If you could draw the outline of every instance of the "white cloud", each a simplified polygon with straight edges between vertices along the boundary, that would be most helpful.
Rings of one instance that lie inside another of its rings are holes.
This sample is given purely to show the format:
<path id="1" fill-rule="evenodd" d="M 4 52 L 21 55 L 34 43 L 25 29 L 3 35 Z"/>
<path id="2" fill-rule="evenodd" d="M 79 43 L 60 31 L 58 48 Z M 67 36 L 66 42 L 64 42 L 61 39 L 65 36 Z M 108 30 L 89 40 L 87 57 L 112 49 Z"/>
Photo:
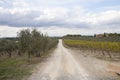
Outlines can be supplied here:
<path id="1" fill-rule="evenodd" d="M 29 26 L 34 27 L 36 27 L 41 30 L 45 33 L 46 32 L 51 35 L 61 35 L 73 33 L 74 34 L 90 34 L 106 32 L 120 32 L 120 10 L 109 9 L 103 11 L 91 13 L 84 7 L 80 5 L 72 6 L 73 7 L 59 6 L 52 7 L 40 6 L 34 6 L 33 8 L 33 4 L 31 7 L 31 4 L 24 0 L 19 1 L 15 0 L 16 1 L 11 2 L 13 7 L 8 8 L 0 6 L 0 34 L 2 34 L 2 36 L 15 36 L 16 32 L 24 27 L 25 28 Z M 40 4 L 44 3 L 49 4 L 57 4 L 57 1 L 59 0 L 54 0 L 50 1 L 48 0 L 46 0 L 41 2 Z M 104 1 L 102 0 L 81 0 L 75 2 L 88 2 L 93 1 L 91 2 L 98 3 Z M 70 0 L 70 3 L 68 0 L 64 1 L 63 0 L 59 3 L 64 4 L 69 3 L 74 4 L 74 0 Z M 40 2 L 39 0 L 37 1 Z M 38 0 L 34 0 L 36 1 Z M 70 6 L 69 4 L 68 6 Z M 46 2 L 47 1 L 49 2 Z"/>
<path id="2" fill-rule="evenodd" d="M 15 36 L 13 37 L 18 36 L 16 34 L 18 30 L 19 32 L 19 28 L 13 27 L 4 26 L 0 26 L 0 37 L 11 37 Z"/>
<path id="3" fill-rule="evenodd" d="M 100 29 L 99 27 L 99 29 L 97 28 L 84 29 L 82 28 L 83 29 L 79 28 L 74 28 L 76 27 L 70 28 L 66 27 L 62 27 L 58 26 L 60 27 L 54 26 L 50 26 L 52 27 L 37 27 L 38 30 L 43 33 L 46 34 L 46 33 L 50 36 L 63 36 L 67 34 L 77 34 L 88 35 L 92 35 L 98 33 L 105 33 L 103 32 L 111 33 L 116 32 L 120 33 L 120 28 L 113 28 L 113 29 L 105 27 Z M 31 29 L 34 27 L 14 27 L 4 26 L 0 26 L 0 37 L 16 37 L 17 36 L 17 32 L 18 32 L 23 29 L 27 29 L 27 28 Z"/>
<path id="4" fill-rule="evenodd" d="M 68 9 L 60 7 L 56 7 L 58 8 L 48 8 L 40 11 L 44 12 L 43 13 L 43 14 L 36 18 L 36 20 L 53 20 L 62 19 L 68 17 Z"/>
<path id="5" fill-rule="evenodd" d="M 116 23 L 119 23 L 119 20 L 120 20 L 120 11 L 117 11 L 117 10 L 109 10 L 104 12 L 100 12 L 100 13 L 88 13 L 84 15 L 83 17 L 81 17 L 81 21 L 83 21 L 83 22 L 88 22 L 91 26 L 97 26 L 100 25 L 100 26 L 103 26 L 103 27 L 107 25 L 109 25 L 109 28 L 111 24 L 110 23 L 114 24 L 114 25 L 116 25 Z M 109 24 L 110 24 L 110 25 Z"/>
<path id="6" fill-rule="evenodd" d="M 29 4 L 28 4 L 24 1 L 15 1 L 17 2 L 13 2 L 13 6 L 18 7 L 24 7 L 24 8 L 29 6 Z"/>
<path id="7" fill-rule="evenodd" d="M 34 12 L 38 14 L 33 14 L 34 11 L 25 11 L 26 14 L 21 14 L 21 15 L 16 12 L 16 14 L 10 14 L 15 17 L 12 20 L 12 16 L 10 19 L 8 19 L 8 22 L 11 22 L 7 25 L 10 26 L 17 26 L 18 24 L 25 27 L 25 24 L 28 24 L 28 26 L 32 26 L 33 28 L 37 23 L 38 29 L 39 29 L 45 33 L 46 32 L 51 35 L 53 36 L 58 35 L 71 34 L 69 33 L 76 34 L 89 34 L 106 32 L 120 32 L 120 22 L 119 24 L 120 18 L 120 11 L 113 10 L 97 13 L 85 13 L 85 11 L 80 12 L 79 9 L 81 8 L 74 9 L 72 10 L 76 12 L 72 14 L 71 13 L 72 11 L 68 9 L 64 8 L 52 8 L 52 10 L 47 9 L 41 10 L 37 12 Z M 0 28 L 0 32 L 4 34 L 1 35 L 8 36 L 12 36 L 13 33 L 15 37 L 16 31 L 17 31 L 22 28 L 20 27 L 2 27 L 4 30 L 1 30 Z M 0 20 L 0 24 L 3 19 L 4 21 L 8 18 L 7 17 L 3 15 L 0 17 L 4 16 L 2 20 Z M 5 29 L 6 30 L 9 29 L 5 34 L 4 32 Z M 8 11 L 6 10 L 5 9 L 4 14 Z M 7 34 L 7 33 L 11 33 L 12 34 Z M 8 17 L 10 16 L 8 15 L 7 15 Z M 6 25 L 8 24 L 6 23 L 5 23 Z M 10 23 L 11 23 L 13 24 L 11 25 Z M 77 10 L 77 9 L 78 9 L 78 13 Z M 57 27 L 52 27 L 55 26 Z M 2 9 L 1 7 L 0 9 Z M 79 13 L 81 14 L 78 14 Z M 13 22 L 15 23 L 12 23 Z M 114 28 L 114 31 L 113 30 Z"/>

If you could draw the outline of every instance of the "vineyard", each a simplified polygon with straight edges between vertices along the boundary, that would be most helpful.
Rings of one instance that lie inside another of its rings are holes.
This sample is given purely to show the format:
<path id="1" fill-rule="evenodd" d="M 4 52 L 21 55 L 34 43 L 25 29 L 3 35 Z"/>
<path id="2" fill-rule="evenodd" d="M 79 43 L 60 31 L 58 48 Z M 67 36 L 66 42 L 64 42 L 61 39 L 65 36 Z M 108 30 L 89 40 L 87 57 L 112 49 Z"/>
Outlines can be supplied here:
<path id="1" fill-rule="evenodd" d="M 84 36 L 82 37 L 64 37 L 64 42 L 67 46 L 74 47 L 78 48 L 82 50 L 88 50 L 92 52 L 92 53 L 98 51 L 103 55 L 105 56 L 106 52 L 108 54 L 111 59 L 112 57 L 112 55 L 110 54 L 114 53 L 119 54 L 120 52 L 120 40 L 119 42 L 120 38 L 119 36 L 115 37 L 117 36 L 111 37 L 106 37 L 96 38 L 91 36 L 87 37 L 88 36 Z"/>

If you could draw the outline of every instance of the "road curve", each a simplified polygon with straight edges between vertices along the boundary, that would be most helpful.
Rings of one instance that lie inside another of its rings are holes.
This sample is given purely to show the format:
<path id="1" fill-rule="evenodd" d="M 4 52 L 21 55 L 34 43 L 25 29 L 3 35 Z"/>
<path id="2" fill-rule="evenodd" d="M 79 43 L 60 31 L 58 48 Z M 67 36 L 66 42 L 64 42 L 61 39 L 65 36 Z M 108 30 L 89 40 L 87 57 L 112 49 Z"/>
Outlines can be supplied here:
<path id="1" fill-rule="evenodd" d="M 68 50 L 68 49 L 63 46 L 62 41 L 63 40 L 59 40 L 58 46 L 57 47 L 53 52 L 52 56 L 41 66 L 39 66 L 37 67 L 37 71 L 36 71 L 26 80 L 115 80 L 113 79 L 106 79 L 92 78 L 89 76 L 93 75 L 89 73 L 80 63 L 81 62 L 77 60 L 72 54 L 72 52 Z"/>

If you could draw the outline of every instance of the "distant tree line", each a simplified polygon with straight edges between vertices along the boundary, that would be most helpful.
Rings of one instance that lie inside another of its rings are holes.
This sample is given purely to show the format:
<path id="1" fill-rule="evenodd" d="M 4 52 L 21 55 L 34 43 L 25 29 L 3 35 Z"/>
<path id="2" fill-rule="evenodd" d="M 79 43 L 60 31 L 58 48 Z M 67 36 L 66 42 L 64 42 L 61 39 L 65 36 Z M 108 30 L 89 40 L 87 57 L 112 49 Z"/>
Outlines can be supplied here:
<path id="1" fill-rule="evenodd" d="M 77 34 L 73 35 L 69 34 L 62 37 L 81 37 L 81 35 Z"/>
<path id="2" fill-rule="evenodd" d="M 86 35 L 74 34 L 68 34 L 62 37 L 98 37 L 96 36 L 101 37 L 109 37 L 120 36 L 120 33 L 104 33 L 102 34 L 94 34 L 94 36 L 90 35 L 92 36 Z"/>
<path id="3" fill-rule="evenodd" d="M 118 33 L 106 33 L 102 34 L 95 34 L 94 37 L 118 37 L 119 36 L 120 38 L 120 34 Z"/>
<path id="4" fill-rule="evenodd" d="M 94 41 L 102 41 L 107 42 L 105 41 L 109 42 L 107 41 L 112 42 L 120 42 L 120 34 L 118 33 L 106 33 L 102 34 L 95 34 L 94 36 L 84 35 L 69 35 L 71 34 L 67 35 L 66 35 L 61 38 L 66 39 L 80 40 Z"/>
<path id="5" fill-rule="evenodd" d="M 57 45 L 58 41 L 56 38 L 52 38 L 48 37 L 45 33 L 45 35 L 41 33 L 36 29 L 31 30 L 29 29 L 25 29 L 21 30 L 19 33 L 18 31 L 18 35 L 16 39 L 1 39 L 0 42 L 0 56 L 7 55 L 10 57 L 13 55 L 13 56 L 15 55 L 22 56 L 26 54 L 28 55 L 28 59 L 29 58 L 32 56 L 41 57 L 41 55 L 45 53 L 49 50 Z"/>
<path id="6" fill-rule="evenodd" d="M 109 36 L 120 36 L 120 33 L 109 33 Z"/>

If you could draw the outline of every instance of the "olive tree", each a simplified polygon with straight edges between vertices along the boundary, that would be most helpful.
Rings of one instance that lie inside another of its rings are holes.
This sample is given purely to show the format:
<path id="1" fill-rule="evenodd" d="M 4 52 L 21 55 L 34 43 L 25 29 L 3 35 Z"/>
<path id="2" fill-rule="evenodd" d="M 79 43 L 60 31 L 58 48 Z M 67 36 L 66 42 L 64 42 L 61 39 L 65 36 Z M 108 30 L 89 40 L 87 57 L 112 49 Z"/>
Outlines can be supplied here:
<path id="1" fill-rule="evenodd" d="M 18 39 L 19 47 L 19 52 L 22 53 L 28 53 L 28 58 L 30 58 L 30 55 L 33 55 L 37 57 L 40 57 L 42 53 L 44 53 L 52 47 L 54 47 L 52 46 L 57 44 L 52 42 L 55 42 L 55 40 L 49 38 L 48 36 L 41 33 L 36 29 L 34 29 L 30 31 L 29 29 L 24 29 L 26 30 L 21 30 L 18 34 L 19 41 Z"/>
<path id="2" fill-rule="evenodd" d="M 12 52 L 16 51 L 17 49 L 17 45 L 15 41 L 9 40 L 4 40 L 0 41 L 0 52 L 3 54 L 7 53 L 7 54 L 10 58 L 12 56 Z"/>
<path id="3" fill-rule="evenodd" d="M 29 54 L 31 47 L 32 42 L 31 39 L 31 34 L 29 29 L 24 29 L 26 30 L 21 30 L 18 34 L 19 48 L 19 52 L 20 54 L 27 53 L 28 53 L 28 57 L 30 58 L 30 52 Z"/>

